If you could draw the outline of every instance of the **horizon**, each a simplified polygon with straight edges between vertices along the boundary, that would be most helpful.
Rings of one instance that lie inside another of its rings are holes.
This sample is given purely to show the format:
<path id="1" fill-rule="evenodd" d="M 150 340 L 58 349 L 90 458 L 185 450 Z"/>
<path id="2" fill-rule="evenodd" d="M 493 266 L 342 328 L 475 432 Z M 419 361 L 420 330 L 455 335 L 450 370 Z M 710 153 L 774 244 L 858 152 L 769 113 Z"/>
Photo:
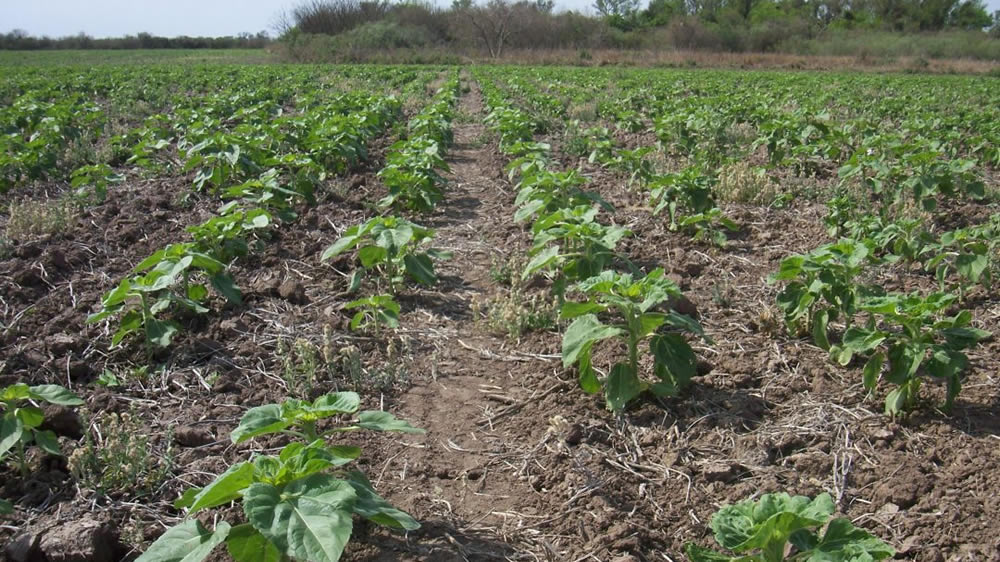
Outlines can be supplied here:
<path id="1" fill-rule="evenodd" d="M 301 0 L 219 0 L 207 2 L 192 0 L 176 0 L 170 4 L 124 0 L 94 0 L 84 3 L 77 0 L 35 0 L 30 3 L 12 3 L 0 7 L 0 21 L 6 22 L 0 32 L 6 33 L 15 30 L 22 30 L 35 37 L 61 38 L 82 33 L 94 38 L 114 38 L 143 33 L 164 37 L 213 37 L 236 36 L 242 33 L 254 34 L 265 31 L 273 37 L 275 21 L 279 13 L 301 3 Z M 563 0 L 556 3 L 556 10 L 594 13 L 592 0 Z M 1000 0 L 986 0 L 987 11 L 991 14 L 1000 8 Z"/>

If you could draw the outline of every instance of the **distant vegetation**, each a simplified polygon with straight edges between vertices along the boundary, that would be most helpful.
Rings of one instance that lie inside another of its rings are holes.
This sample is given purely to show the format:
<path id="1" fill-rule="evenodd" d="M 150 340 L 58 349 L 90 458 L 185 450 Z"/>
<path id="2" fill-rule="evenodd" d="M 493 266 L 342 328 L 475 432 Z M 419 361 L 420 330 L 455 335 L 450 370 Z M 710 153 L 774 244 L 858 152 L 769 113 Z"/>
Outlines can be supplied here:
<path id="1" fill-rule="evenodd" d="M 359 61 L 458 62 L 458 56 L 508 58 L 542 52 L 564 51 L 581 61 L 589 60 L 592 51 L 689 51 L 880 57 L 969 58 L 988 61 L 1000 60 L 1000 10 L 990 15 L 982 0 L 650 0 L 644 8 L 639 0 L 595 0 L 590 13 L 557 10 L 553 0 L 454 0 L 447 9 L 421 0 L 307 0 L 279 16 L 275 25 L 281 54 L 300 61 Z M 95 39 L 84 34 L 56 39 L 15 31 L 0 35 L 0 49 L 17 50 L 77 49 L 205 49 L 260 48 L 273 43 L 266 31 L 233 37 L 158 37 L 146 33 L 118 38 Z"/>
<path id="2" fill-rule="evenodd" d="M 553 0 L 454 0 L 449 9 L 418 1 L 396 3 L 356 0 L 309 0 L 279 17 L 278 32 L 293 58 L 322 59 L 334 55 L 342 59 L 357 60 L 386 49 L 437 49 L 450 53 L 484 54 L 498 59 L 510 51 L 571 49 L 586 59 L 588 50 L 609 49 L 636 50 L 694 50 L 718 52 L 779 52 L 816 55 L 966 57 L 988 60 L 1000 60 L 1000 11 L 990 17 L 982 0 L 818 0 L 652 0 L 642 9 L 639 0 L 594 0 L 593 14 L 557 10 Z"/>
<path id="3" fill-rule="evenodd" d="M 255 34 L 249 33 L 242 33 L 237 36 L 209 37 L 194 37 L 180 36 L 171 38 L 151 35 L 145 32 L 118 38 L 94 38 L 82 32 L 76 35 L 59 38 L 41 37 L 32 36 L 27 31 L 16 29 L 8 33 L 0 34 L 0 49 L 5 50 L 105 49 L 209 49 L 260 48 L 265 46 L 271 41 L 267 31 L 261 31 Z"/>

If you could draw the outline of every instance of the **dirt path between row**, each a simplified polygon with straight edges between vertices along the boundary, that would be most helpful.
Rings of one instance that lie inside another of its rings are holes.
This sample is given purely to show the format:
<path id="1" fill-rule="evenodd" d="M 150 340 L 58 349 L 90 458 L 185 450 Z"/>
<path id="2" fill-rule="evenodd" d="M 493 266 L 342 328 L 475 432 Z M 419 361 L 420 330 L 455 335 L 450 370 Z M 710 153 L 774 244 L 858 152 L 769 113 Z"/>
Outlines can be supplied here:
<path id="1" fill-rule="evenodd" d="M 419 560 L 480 560 L 518 558 L 520 532 L 537 513 L 521 514 L 527 496 L 534 494 L 526 478 L 519 478 L 511 472 L 514 451 L 526 447 L 510 442 L 509 434 L 490 420 L 511 417 L 526 395 L 515 370 L 550 370 L 557 364 L 553 358 L 517 351 L 503 336 L 491 335 L 475 317 L 475 303 L 485 301 L 497 288 L 490 275 L 491 269 L 523 235 L 512 223 L 513 207 L 509 188 L 500 173 L 502 164 L 485 138 L 484 114 L 478 84 L 463 75 L 463 91 L 453 129 L 455 142 L 446 159 L 451 169 L 447 195 L 433 216 L 413 219 L 436 230 L 434 246 L 454 253 L 452 258 L 438 267 L 441 284 L 415 298 L 416 309 L 402 317 L 400 333 L 413 357 L 414 384 L 394 401 L 393 413 L 428 431 L 426 435 L 396 439 L 402 446 L 382 451 L 388 458 L 372 467 L 371 477 L 398 506 L 413 513 L 425 526 L 399 548 Z M 400 560 L 400 552 L 387 552 L 384 535 L 370 537 L 371 547 L 380 546 L 378 554 L 369 550 L 365 560 Z"/>

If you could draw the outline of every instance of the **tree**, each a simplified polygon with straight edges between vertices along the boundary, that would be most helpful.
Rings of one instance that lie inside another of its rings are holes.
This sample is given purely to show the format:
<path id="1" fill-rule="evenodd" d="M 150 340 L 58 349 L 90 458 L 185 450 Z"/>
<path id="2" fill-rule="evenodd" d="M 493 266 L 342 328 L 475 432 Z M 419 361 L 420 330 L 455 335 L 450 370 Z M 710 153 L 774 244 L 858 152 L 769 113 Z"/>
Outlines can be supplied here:
<path id="1" fill-rule="evenodd" d="M 628 18 L 635 14 L 638 10 L 639 4 L 639 0 L 595 0 L 593 5 L 594 9 L 606 18 L 617 17 L 624 18 Z"/>
<path id="2" fill-rule="evenodd" d="M 516 4 L 506 0 L 488 0 L 484 5 L 476 4 L 471 0 L 454 0 L 452 7 L 453 11 L 461 18 L 471 24 L 480 40 L 487 49 L 491 58 L 499 58 L 507 44 L 518 29 L 519 15 L 523 2 Z"/>
<path id="3" fill-rule="evenodd" d="M 991 25 L 993 21 L 986 10 L 985 4 L 980 0 L 966 0 L 957 6 L 951 13 L 949 22 L 951 26 L 957 27 L 967 30 L 981 30 Z"/>

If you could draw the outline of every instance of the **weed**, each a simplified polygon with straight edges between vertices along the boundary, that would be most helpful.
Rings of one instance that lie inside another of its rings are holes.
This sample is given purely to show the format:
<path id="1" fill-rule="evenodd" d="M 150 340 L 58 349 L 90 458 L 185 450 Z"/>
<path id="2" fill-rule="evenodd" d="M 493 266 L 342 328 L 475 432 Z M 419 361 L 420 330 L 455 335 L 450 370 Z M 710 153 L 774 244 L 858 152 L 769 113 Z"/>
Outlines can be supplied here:
<path id="1" fill-rule="evenodd" d="M 9 207 L 9 217 L 6 228 L 6 238 L 13 240 L 19 240 L 35 236 L 52 235 L 67 230 L 76 214 L 76 210 L 72 202 L 67 199 L 48 199 L 39 201 L 26 200 L 19 202 L 12 202 Z"/>
<path id="2" fill-rule="evenodd" d="M 171 440 L 169 436 L 164 440 L 168 445 L 161 455 L 152 454 L 152 445 L 148 436 L 148 429 L 135 417 L 134 412 L 121 414 L 113 413 L 101 415 L 94 419 L 84 437 L 83 445 L 77 448 L 69 457 L 70 470 L 82 487 L 92 490 L 101 498 L 131 501 L 155 496 L 162 484 L 169 479 L 173 465 L 173 456 L 169 444 Z"/>
<path id="3" fill-rule="evenodd" d="M 308 398 L 312 394 L 318 383 L 332 380 L 330 369 L 331 365 L 326 359 L 322 348 L 305 339 L 300 338 L 293 341 L 279 340 L 276 351 L 276 355 L 280 365 L 280 374 L 286 385 L 289 396 Z"/>
<path id="4" fill-rule="evenodd" d="M 716 192 L 720 201 L 725 201 L 741 203 L 767 203 L 772 201 L 779 195 L 779 187 L 768 177 L 764 168 L 751 166 L 748 162 L 740 160 L 724 166 L 719 170 L 718 181 Z"/>
<path id="5" fill-rule="evenodd" d="M 555 299 L 550 299 L 537 295 L 529 295 L 519 286 L 513 286 L 511 290 L 482 304 L 476 301 L 473 306 L 473 313 L 478 318 L 483 318 L 486 328 L 491 332 L 503 334 L 513 340 L 518 340 L 525 333 L 555 329 L 558 323 L 558 306 Z"/>

